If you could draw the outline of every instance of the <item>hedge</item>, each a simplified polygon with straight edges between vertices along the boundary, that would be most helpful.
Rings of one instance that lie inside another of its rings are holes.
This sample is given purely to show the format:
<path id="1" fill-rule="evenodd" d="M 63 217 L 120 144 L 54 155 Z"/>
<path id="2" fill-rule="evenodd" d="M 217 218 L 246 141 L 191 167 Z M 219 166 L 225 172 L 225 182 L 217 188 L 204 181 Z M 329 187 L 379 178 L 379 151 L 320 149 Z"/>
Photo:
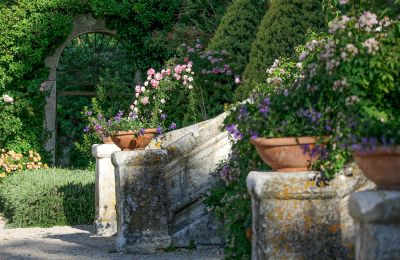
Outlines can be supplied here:
<path id="1" fill-rule="evenodd" d="M 324 27 L 324 17 L 321 2 L 320 0 L 272 0 L 268 11 L 263 18 L 256 37 L 252 45 L 249 61 L 244 72 L 244 79 L 250 83 L 257 83 L 264 82 L 266 78 L 266 69 L 271 66 L 276 58 L 294 57 L 295 53 L 295 47 L 306 42 L 307 30 L 318 31 Z M 237 90 L 237 95 L 241 98 L 245 98 L 249 91 L 248 89 L 244 90 L 245 85 Z M 254 84 L 245 84 L 250 87 Z"/>
<path id="2" fill-rule="evenodd" d="M 231 54 L 228 62 L 237 74 L 241 74 L 247 64 L 252 42 L 255 38 L 259 24 L 266 10 L 265 4 L 261 4 L 259 0 L 235 0 L 228 8 L 225 15 L 223 17 L 220 24 L 215 33 L 208 46 L 208 50 L 226 50 Z"/>
<path id="3" fill-rule="evenodd" d="M 94 172 L 78 170 L 54 169 L 46 169 L 48 170 L 26 171 L 15 174 L 4 179 L 0 186 L 0 201 L 1 207 L 10 227 L 44 227 L 68 225 L 87 224 L 92 223 L 94 219 L 95 205 L 95 176 Z"/>

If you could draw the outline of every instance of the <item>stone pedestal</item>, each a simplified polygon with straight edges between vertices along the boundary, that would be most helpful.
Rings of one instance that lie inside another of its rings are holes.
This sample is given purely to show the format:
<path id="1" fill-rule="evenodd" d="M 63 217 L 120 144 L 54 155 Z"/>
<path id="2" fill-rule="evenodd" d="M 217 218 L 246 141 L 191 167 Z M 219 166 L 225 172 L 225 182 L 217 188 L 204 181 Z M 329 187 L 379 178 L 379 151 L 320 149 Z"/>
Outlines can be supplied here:
<path id="1" fill-rule="evenodd" d="M 337 208 L 338 200 L 335 188 L 331 186 L 317 187 L 312 179 L 314 172 L 295 172 L 291 173 L 273 172 L 251 172 L 247 178 L 247 184 L 252 200 L 253 227 L 252 250 L 252 259 L 322 259 L 341 258 L 340 216 Z"/>
<path id="2" fill-rule="evenodd" d="M 114 167 L 111 161 L 111 153 L 121 150 L 116 145 L 112 144 L 96 144 L 92 146 L 92 154 L 96 159 L 96 171 L 95 194 L 95 207 L 96 211 L 95 218 L 95 222 L 96 234 L 104 236 L 112 236 L 117 232 L 116 217 L 116 207 L 115 184 Z"/>
<path id="3" fill-rule="evenodd" d="M 169 247 L 171 243 L 171 239 L 168 233 L 168 229 L 166 203 L 166 196 L 164 178 L 163 165 L 165 164 L 166 154 L 164 150 L 151 150 L 144 150 L 115 152 L 112 156 L 112 161 L 115 167 L 117 210 L 117 233 L 116 248 L 118 252 L 133 253 L 154 253 L 157 249 L 161 249 Z"/>
<path id="4" fill-rule="evenodd" d="M 389 259 L 400 259 L 400 191 L 392 191 L 378 190 L 376 191 L 369 191 L 359 192 L 351 195 L 349 202 L 349 210 L 351 215 L 354 219 L 356 227 L 356 260 Z"/>

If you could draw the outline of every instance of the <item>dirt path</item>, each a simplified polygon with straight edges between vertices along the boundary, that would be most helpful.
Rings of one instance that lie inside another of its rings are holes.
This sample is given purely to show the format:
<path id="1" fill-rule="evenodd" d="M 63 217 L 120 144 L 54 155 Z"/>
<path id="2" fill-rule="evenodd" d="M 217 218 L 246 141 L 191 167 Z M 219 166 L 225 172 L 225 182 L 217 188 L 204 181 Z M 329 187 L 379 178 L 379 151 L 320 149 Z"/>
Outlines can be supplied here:
<path id="1" fill-rule="evenodd" d="M 0 216 L 0 259 L 61 259 L 136 259 L 140 260 L 151 259 L 159 259 L 184 260 L 188 259 L 205 260 L 223 259 L 221 250 L 213 249 L 182 250 L 168 253 L 164 252 L 153 255 L 125 255 L 114 252 L 114 238 L 106 238 L 94 236 L 92 226 L 87 225 L 71 227 L 31 228 L 5 229 L 4 221 Z"/>

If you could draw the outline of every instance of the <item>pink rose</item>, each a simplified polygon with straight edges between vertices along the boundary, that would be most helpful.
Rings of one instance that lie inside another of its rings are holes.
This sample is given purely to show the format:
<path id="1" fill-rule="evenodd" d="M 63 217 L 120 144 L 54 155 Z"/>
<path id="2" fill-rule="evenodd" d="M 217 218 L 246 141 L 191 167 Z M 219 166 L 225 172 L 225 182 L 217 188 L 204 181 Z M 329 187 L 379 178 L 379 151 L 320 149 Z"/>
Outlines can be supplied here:
<path id="1" fill-rule="evenodd" d="M 160 81 L 163 77 L 164 76 L 160 73 L 156 73 L 155 75 L 155 79 L 158 81 Z"/>
<path id="2" fill-rule="evenodd" d="M 136 93 L 140 93 L 141 91 L 141 86 L 139 85 L 138 84 L 135 88 Z"/>
<path id="3" fill-rule="evenodd" d="M 167 69 L 166 72 L 166 73 L 168 76 L 171 75 L 172 72 L 171 69 Z"/>
<path id="4" fill-rule="evenodd" d="M 147 71 L 147 75 L 149 76 L 153 76 L 155 74 L 155 70 L 152 68 L 151 68 Z"/>
<path id="5" fill-rule="evenodd" d="M 139 97 L 140 93 L 137 93 L 135 95 L 137 99 Z"/>
<path id="6" fill-rule="evenodd" d="M 155 88 L 159 85 L 159 81 L 157 80 L 151 80 L 151 85 Z"/>
<path id="7" fill-rule="evenodd" d="M 146 95 L 146 97 L 144 97 L 141 99 L 141 103 L 144 105 L 147 105 L 149 103 L 149 99 Z"/>
<path id="8" fill-rule="evenodd" d="M 180 75 L 175 73 L 174 76 L 176 80 L 180 80 L 181 78 L 181 76 Z"/>
<path id="9" fill-rule="evenodd" d="M 241 81 L 239 76 L 236 76 L 235 78 L 235 82 L 236 84 L 240 84 Z"/>
<path id="10" fill-rule="evenodd" d="M 188 63 L 189 62 L 189 58 L 187 57 L 185 57 L 184 60 L 185 63 Z"/>
<path id="11" fill-rule="evenodd" d="M 179 65 L 177 65 L 174 69 L 175 73 L 179 75 L 180 74 L 182 73 L 183 68 Z"/>
<path id="12" fill-rule="evenodd" d="M 9 103 L 10 104 L 14 102 L 14 99 L 11 97 L 7 95 L 3 95 L 3 97 L 2 97 L 4 102 Z"/>

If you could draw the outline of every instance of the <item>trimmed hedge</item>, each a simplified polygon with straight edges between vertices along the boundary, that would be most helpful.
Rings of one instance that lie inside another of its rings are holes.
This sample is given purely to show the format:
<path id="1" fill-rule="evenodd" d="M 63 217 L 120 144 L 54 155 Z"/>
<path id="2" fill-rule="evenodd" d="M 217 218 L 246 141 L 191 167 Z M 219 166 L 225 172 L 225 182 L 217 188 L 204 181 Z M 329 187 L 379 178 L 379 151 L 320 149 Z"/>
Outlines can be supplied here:
<path id="1" fill-rule="evenodd" d="M 307 30 L 318 31 L 324 27 L 324 18 L 322 6 L 320 0 L 272 0 L 270 8 L 264 17 L 259 28 L 256 38 L 252 45 L 249 62 L 246 67 L 244 73 L 244 79 L 249 83 L 260 83 L 265 81 L 266 77 L 266 69 L 273 64 L 273 61 L 278 58 L 294 57 L 295 53 L 295 47 L 306 42 Z M 239 98 L 246 98 L 251 89 L 242 89 L 247 87 L 244 85 L 236 91 Z M 254 84 L 245 84 L 251 87 Z"/>
<path id="2" fill-rule="evenodd" d="M 78 170 L 54 169 L 46 169 L 48 170 L 26 171 L 7 177 L 0 185 L 0 203 L 4 211 L 4 215 L 8 220 L 8 225 L 12 227 L 47 227 L 61 225 L 67 225 L 88 224 L 93 222 L 95 209 L 95 176 L 94 172 Z"/>
<path id="3" fill-rule="evenodd" d="M 251 44 L 255 38 L 257 30 L 262 18 L 266 11 L 265 4 L 261 4 L 259 0 L 235 0 L 228 8 L 221 21 L 221 22 L 208 46 L 208 50 L 226 50 L 230 53 L 228 62 L 237 74 L 241 74 L 246 66 L 251 48 Z"/>

